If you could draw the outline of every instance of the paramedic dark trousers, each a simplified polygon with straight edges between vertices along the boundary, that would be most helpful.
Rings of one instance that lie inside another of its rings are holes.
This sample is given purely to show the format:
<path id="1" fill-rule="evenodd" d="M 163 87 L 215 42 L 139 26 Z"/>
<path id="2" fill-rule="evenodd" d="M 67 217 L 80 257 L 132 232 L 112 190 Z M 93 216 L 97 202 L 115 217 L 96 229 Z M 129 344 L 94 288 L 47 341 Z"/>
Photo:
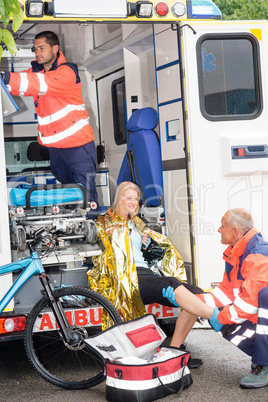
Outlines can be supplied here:
<path id="1" fill-rule="evenodd" d="M 268 365 L 268 287 L 264 287 L 259 293 L 258 306 L 258 320 L 256 325 L 249 321 L 246 321 L 240 325 L 237 325 L 235 330 L 234 330 L 228 335 L 223 337 L 228 340 L 234 344 L 240 349 L 252 357 L 252 362 L 258 365 Z"/>
<path id="2" fill-rule="evenodd" d="M 87 190 L 87 196 L 89 202 L 95 201 L 97 204 L 98 200 L 95 181 L 96 173 L 96 153 L 94 140 L 93 141 L 82 146 L 71 148 L 55 148 L 51 147 L 49 148 L 50 158 L 50 166 L 53 174 L 59 182 L 63 184 L 76 183 L 82 184 Z"/>

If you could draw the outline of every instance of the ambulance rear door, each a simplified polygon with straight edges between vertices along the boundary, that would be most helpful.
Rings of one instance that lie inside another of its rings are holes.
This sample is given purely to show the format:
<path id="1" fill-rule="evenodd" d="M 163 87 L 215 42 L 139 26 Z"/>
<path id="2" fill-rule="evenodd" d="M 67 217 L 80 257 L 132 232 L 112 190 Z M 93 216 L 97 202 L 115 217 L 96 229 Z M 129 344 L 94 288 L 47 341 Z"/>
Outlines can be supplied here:
<path id="1" fill-rule="evenodd" d="M 247 209 L 252 213 L 255 225 L 268 240 L 268 165 L 268 92 L 267 21 L 216 21 L 202 22 L 194 21 L 188 26 L 180 28 L 181 36 L 184 85 L 186 128 L 186 147 L 188 163 L 189 191 L 191 226 L 193 237 L 193 253 L 194 267 L 198 285 L 204 288 L 210 288 L 212 282 L 218 282 L 222 278 L 224 266 L 221 257 L 226 245 L 221 245 L 221 236 L 217 231 L 221 223 L 221 218 L 228 209 L 241 207 Z"/>
<path id="2" fill-rule="evenodd" d="M 2 163 L 0 165 L 0 190 L 1 194 L 0 201 L 0 208 L 1 212 L 0 219 L 0 266 L 10 263 L 11 261 L 10 239 L 9 232 L 8 207 L 8 197 L 6 184 L 5 155 L 3 126 L 4 118 L 7 117 L 18 109 L 17 106 L 9 94 L 6 87 L 1 77 L 0 92 L 1 92 L 0 97 L 0 159 Z M 3 297 L 12 284 L 12 272 L 1 276 L 0 285 L 0 298 Z M 14 306 L 14 301 L 12 300 L 4 311 L 12 310 Z"/>

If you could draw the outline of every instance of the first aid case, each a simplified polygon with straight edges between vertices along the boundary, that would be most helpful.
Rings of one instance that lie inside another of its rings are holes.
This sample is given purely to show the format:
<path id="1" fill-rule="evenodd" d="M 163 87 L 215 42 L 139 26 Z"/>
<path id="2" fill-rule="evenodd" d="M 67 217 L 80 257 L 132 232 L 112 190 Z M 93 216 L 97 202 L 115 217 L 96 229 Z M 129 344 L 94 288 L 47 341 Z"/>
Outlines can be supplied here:
<path id="1" fill-rule="evenodd" d="M 106 371 L 106 398 L 108 401 L 129 402 L 144 402 L 156 400 L 164 397 L 173 393 L 177 394 L 192 384 L 192 379 L 187 364 L 190 355 L 187 351 L 172 347 L 162 345 L 166 335 L 160 327 L 155 316 L 148 314 L 142 317 L 116 325 L 106 330 L 99 335 L 90 338 L 86 340 L 89 346 L 99 353 L 104 360 Z"/>

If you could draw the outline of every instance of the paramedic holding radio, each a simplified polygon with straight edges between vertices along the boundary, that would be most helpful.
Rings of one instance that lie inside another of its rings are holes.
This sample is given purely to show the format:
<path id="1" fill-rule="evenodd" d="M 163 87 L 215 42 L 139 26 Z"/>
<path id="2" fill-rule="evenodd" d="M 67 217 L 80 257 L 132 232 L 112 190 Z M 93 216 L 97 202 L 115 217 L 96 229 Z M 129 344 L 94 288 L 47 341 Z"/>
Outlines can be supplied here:
<path id="1" fill-rule="evenodd" d="M 96 208 L 98 199 L 95 182 L 96 170 L 96 154 L 93 130 L 89 122 L 89 117 L 82 96 L 81 82 L 76 64 L 67 62 L 59 46 L 59 40 L 56 34 L 50 31 L 46 31 L 36 34 L 34 42 L 34 51 L 37 59 L 31 62 L 32 67 L 26 71 L 15 73 L 6 71 L 1 73 L 11 95 L 23 96 L 33 96 L 38 120 L 38 143 L 49 148 L 51 171 L 59 182 L 64 184 L 73 183 L 82 183 L 87 190 L 88 200 L 91 204 L 92 209 Z"/>

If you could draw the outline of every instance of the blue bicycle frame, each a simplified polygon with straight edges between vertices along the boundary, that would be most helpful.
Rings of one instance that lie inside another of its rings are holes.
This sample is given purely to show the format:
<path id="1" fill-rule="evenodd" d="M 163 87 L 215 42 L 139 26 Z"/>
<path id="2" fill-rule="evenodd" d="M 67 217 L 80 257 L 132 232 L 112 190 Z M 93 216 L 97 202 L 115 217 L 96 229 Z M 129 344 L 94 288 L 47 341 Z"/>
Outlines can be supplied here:
<path id="1" fill-rule="evenodd" d="M 44 268 L 41 262 L 37 252 L 32 252 L 30 257 L 14 262 L 4 265 L 0 267 L 0 275 L 18 271 L 22 270 L 21 273 L 1 300 L 0 303 L 0 314 L 1 314 L 10 301 L 26 282 L 33 276 L 39 274 L 44 274 L 45 272 Z"/>

